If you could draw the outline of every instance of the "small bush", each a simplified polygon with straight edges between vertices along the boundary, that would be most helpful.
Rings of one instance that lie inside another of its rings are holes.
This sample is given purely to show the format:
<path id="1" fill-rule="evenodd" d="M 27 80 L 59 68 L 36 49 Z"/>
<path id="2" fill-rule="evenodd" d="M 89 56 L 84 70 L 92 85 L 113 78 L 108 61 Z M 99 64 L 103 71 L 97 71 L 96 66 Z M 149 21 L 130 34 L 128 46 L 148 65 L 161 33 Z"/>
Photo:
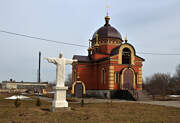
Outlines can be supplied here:
<path id="1" fill-rule="evenodd" d="M 112 99 L 110 102 L 112 108 Z"/>
<path id="2" fill-rule="evenodd" d="M 16 108 L 20 107 L 21 104 L 20 99 L 17 98 L 14 102 L 14 104 Z"/>
<path id="3" fill-rule="evenodd" d="M 84 100 L 82 98 L 81 103 L 81 107 L 84 107 Z"/>
<path id="4" fill-rule="evenodd" d="M 36 106 L 39 106 L 40 108 L 41 104 L 40 98 L 37 98 L 36 102 Z"/>

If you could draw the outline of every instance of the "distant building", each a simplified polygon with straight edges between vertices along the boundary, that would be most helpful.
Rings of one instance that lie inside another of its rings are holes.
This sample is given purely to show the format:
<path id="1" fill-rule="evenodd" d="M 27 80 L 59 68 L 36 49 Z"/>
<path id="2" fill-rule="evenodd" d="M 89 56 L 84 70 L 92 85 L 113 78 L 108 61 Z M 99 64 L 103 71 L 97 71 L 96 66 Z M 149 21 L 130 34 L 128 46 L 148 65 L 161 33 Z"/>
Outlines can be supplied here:
<path id="1" fill-rule="evenodd" d="M 33 90 L 37 90 L 42 89 L 40 90 L 47 88 L 48 86 L 48 82 L 43 82 L 39 83 L 35 82 L 19 82 L 7 81 L 3 81 L 2 84 L 2 89 L 22 89 Z"/>
<path id="2" fill-rule="evenodd" d="M 73 63 L 72 73 L 73 77 L 72 93 L 76 95 L 81 95 L 81 93 L 93 96 L 99 96 L 105 98 L 111 98 L 115 96 L 118 96 L 117 92 L 124 90 L 128 91 L 132 90 L 134 93 L 134 90 L 138 92 L 142 90 L 142 63 L 144 59 L 138 56 L 135 49 L 133 45 L 128 42 L 127 37 L 123 40 L 121 35 L 118 30 L 113 27 L 109 24 L 110 17 L 107 15 L 105 18 L 105 24 L 95 32 L 90 42 L 90 46 L 88 49 L 88 56 L 74 55 L 73 59 L 77 59 L 79 63 Z M 79 80 L 76 79 L 79 78 Z"/>

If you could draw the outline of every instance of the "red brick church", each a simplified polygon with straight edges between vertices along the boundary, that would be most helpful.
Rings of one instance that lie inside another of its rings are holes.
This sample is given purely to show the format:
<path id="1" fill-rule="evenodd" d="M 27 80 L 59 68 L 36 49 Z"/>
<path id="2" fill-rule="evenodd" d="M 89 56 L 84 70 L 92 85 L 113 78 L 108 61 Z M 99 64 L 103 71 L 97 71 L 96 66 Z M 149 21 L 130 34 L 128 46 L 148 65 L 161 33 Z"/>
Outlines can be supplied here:
<path id="1" fill-rule="evenodd" d="M 77 59 L 79 63 L 73 63 L 72 73 L 73 79 L 72 93 L 79 96 L 79 91 L 86 95 L 102 97 L 107 98 L 111 98 L 117 91 L 124 90 L 142 90 L 142 63 L 144 59 L 136 55 L 135 48 L 131 45 L 127 39 L 127 37 L 123 40 L 121 35 L 117 29 L 110 25 L 109 20 L 110 22 L 110 17 L 107 15 L 105 18 L 105 24 L 95 32 L 91 40 L 90 41 L 90 45 L 88 49 L 88 56 L 74 55 L 73 59 Z"/>

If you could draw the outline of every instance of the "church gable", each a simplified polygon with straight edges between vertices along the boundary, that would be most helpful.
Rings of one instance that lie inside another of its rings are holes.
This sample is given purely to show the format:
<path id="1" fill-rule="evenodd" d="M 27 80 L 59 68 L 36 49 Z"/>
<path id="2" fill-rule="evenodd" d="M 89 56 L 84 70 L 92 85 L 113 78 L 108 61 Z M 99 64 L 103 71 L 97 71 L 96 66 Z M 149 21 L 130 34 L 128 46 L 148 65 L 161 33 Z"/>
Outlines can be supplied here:
<path id="1" fill-rule="evenodd" d="M 134 47 L 130 44 L 128 43 L 124 43 L 126 44 L 122 44 L 119 49 L 119 58 L 118 63 L 121 64 L 130 64 L 134 65 L 135 63 L 135 51 Z"/>
<path id="2" fill-rule="evenodd" d="M 112 48 L 111 55 L 111 59 L 115 60 L 117 61 L 118 59 L 118 64 L 130 64 L 135 65 L 135 61 L 141 61 L 145 60 L 140 57 L 136 56 L 136 52 L 134 48 L 131 44 L 127 43 L 123 43 L 125 44 L 122 44 L 113 49 Z"/>

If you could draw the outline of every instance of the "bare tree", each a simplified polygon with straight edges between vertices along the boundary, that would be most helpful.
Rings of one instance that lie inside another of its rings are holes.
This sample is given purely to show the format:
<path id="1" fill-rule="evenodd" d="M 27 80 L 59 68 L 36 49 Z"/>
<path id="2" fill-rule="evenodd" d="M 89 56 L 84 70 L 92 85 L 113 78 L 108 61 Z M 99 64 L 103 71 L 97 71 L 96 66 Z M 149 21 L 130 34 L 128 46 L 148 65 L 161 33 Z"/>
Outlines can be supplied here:
<path id="1" fill-rule="evenodd" d="M 65 85 L 69 87 L 70 88 L 72 88 L 72 73 L 69 73 L 67 78 L 65 82 Z"/>
<path id="2" fill-rule="evenodd" d="M 176 68 L 176 72 L 174 76 L 172 77 L 168 86 L 169 86 L 169 90 L 170 94 L 180 94 L 180 63 Z"/>
<path id="3" fill-rule="evenodd" d="M 180 82 L 180 63 L 176 68 L 176 73 L 174 77 L 176 77 L 176 80 L 177 78 Z"/>
<path id="4" fill-rule="evenodd" d="M 164 98 L 167 94 L 168 87 L 168 83 L 169 83 L 171 78 L 169 74 L 159 73 L 155 73 L 153 76 L 146 78 L 146 83 L 145 87 L 147 91 L 151 94 L 153 98 L 157 95 L 160 95 Z"/>

